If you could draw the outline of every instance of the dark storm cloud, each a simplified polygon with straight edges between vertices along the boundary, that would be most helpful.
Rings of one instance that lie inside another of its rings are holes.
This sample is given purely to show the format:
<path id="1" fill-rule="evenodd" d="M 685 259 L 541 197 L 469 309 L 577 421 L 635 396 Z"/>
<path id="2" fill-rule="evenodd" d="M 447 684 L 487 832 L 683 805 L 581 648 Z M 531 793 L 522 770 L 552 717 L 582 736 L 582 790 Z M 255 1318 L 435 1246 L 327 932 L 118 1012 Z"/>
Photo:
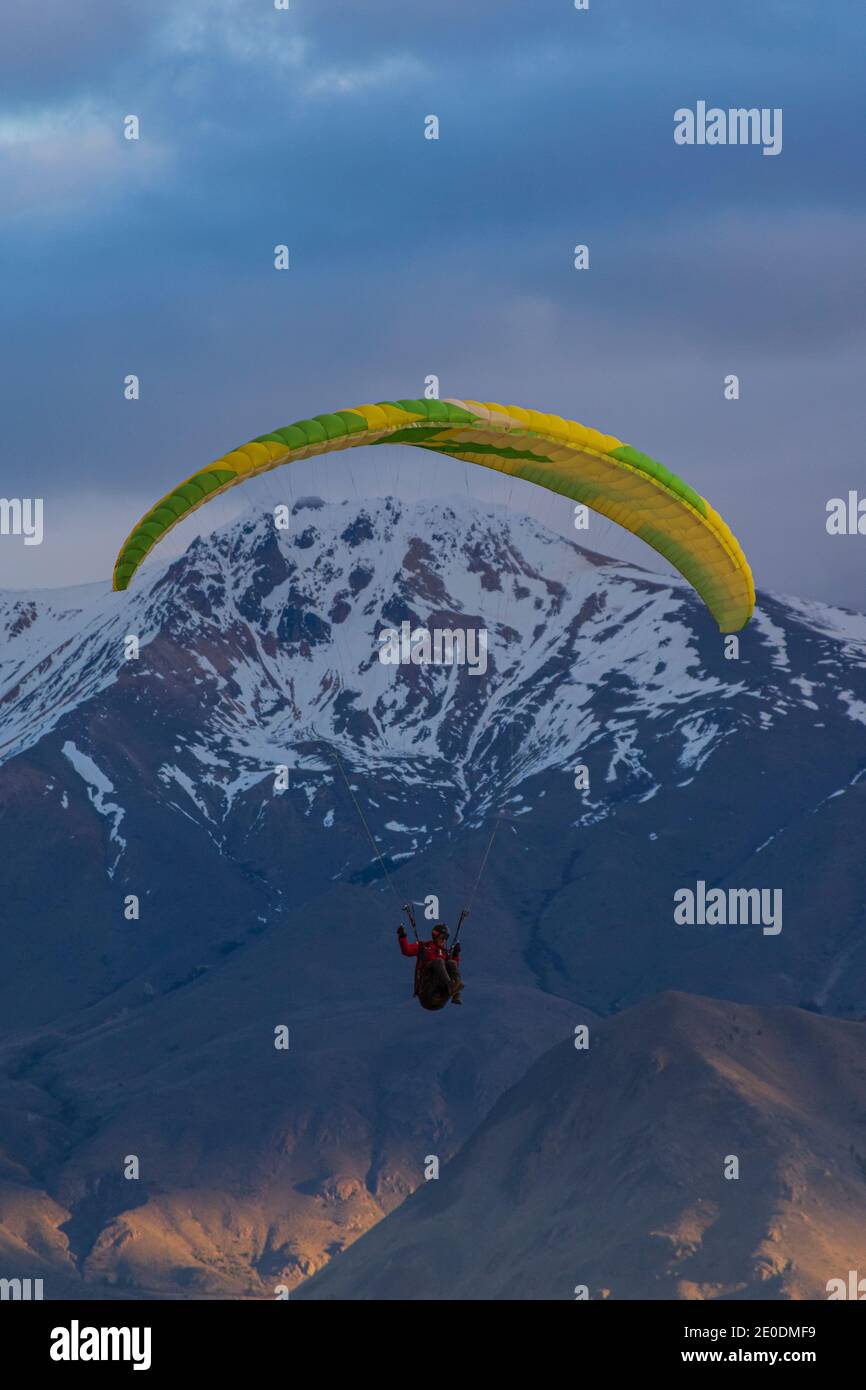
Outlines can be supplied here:
<path id="1" fill-rule="evenodd" d="M 294 0 L 287 14 L 266 3 L 6 5 L 0 20 L 0 51 L 7 70 L 0 116 L 0 173 L 6 197 L 0 250 L 9 275 L 3 308 L 14 349 L 4 375 L 12 493 L 36 482 L 49 495 L 125 493 L 133 512 L 199 460 L 296 415 L 381 395 L 418 393 L 427 372 L 441 373 L 443 393 L 502 397 L 584 418 L 668 459 L 737 519 L 766 583 L 855 601 L 850 558 L 808 559 L 824 495 L 845 483 L 845 440 L 861 429 L 856 403 L 862 360 L 864 82 L 852 80 L 865 29 L 859 10 L 805 4 L 601 4 L 579 14 L 565 0 L 408 6 L 379 0 Z M 700 149 L 674 146 L 673 112 L 696 101 L 784 108 L 784 152 L 773 159 L 752 148 Z M 115 516 L 81 554 L 81 569 L 44 579 L 90 577 L 109 568 Z M 720 379 L 730 370 L 743 374 L 743 400 L 721 406 Z M 128 370 L 142 375 L 143 400 L 127 407 L 118 384 Z M 290 244 L 293 270 L 281 277 L 270 268 L 273 245 Z M 758 469 L 777 499 L 774 525 L 751 479 Z M 119 122 L 129 111 L 141 116 L 142 140 L 122 141 Z M 592 271 L 577 275 L 571 264 L 575 242 L 589 243 Z M 423 118 L 440 116 L 441 140 L 423 140 Z M 792 534 L 805 558 L 792 562 Z"/>

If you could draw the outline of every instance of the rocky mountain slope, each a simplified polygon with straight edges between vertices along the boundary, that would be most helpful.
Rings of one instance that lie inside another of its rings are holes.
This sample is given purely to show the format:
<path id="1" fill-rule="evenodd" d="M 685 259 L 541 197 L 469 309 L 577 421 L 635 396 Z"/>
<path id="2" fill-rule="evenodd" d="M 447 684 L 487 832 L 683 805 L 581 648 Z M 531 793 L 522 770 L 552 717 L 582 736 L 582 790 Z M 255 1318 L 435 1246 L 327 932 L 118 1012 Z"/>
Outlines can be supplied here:
<path id="1" fill-rule="evenodd" d="M 866 1268 L 866 1027 L 787 1008 L 758 1008 L 668 993 L 591 1028 L 591 1045 L 586 1052 L 563 1040 L 504 1095 L 458 1155 L 390 1216 L 298 1292 L 302 1299 L 568 1300 L 578 1296 L 600 1299 L 826 1299 L 828 1282 Z"/>
<path id="2" fill-rule="evenodd" d="M 765 594 L 733 660 L 688 586 L 580 547 L 512 514 L 455 502 L 325 504 L 306 498 L 281 532 L 268 516 L 250 516 L 192 544 L 178 560 L 146 568 L 127 595 L 104 588 L 0 595 L 0 1019 L 3 1266 L 44 1262 L 54 1281 L 164 1294 L 264 1296 L 281 1277 L 294 1287 L 417 1187 L 427 1153 L 450 1157 L 527 1067 L 582 1019 L 618 1011 L 669 988 L 752 1002 L 791 1003 L 859 1019 L 866 1011 L 866 959 L 859 849 L 863 834 L 866 700 L 863 617 Z M 466 932 L 467 1007 L 430 1018 L 408 999 L 410 972 L 392 940 L 401 901 L 436 896 L 448 921 L 479 884 Z M 487 631 L 487 671 L 380 663 L 377 634 L 403 623 Z M 783 890 L 783 929 L 675 923 L 674 893 L 697 884 Z M 293 1040 L 288 1053 L 274 1052 L 274 1029 L 286 1024 Z M 122 1178 L 125 1156 L 140 1156 L 141 1179 Z M 589 790 L 574 788 L 576 765 L 589 768 Z M 368 841 L 361 814 L 378 842 L 390 878 Z M 289 768 L 288 790 L 277 788 L 276 768 Z"/>

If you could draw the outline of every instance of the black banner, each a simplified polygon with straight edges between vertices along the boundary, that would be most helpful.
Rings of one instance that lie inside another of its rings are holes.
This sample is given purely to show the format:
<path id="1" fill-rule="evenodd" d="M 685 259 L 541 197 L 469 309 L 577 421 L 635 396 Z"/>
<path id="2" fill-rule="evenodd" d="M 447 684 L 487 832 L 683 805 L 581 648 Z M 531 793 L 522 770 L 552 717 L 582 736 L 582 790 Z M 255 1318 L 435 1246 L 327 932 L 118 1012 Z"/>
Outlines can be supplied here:
<path id="1" fill-rule="evenodd" d="M 264 1308 L 253 1302 L 174 1302 L 119 1300 L 110 1302 L 2 1302 L 0 1316 L 6 1365 L 14 1358 L 21 1372 L 97 1375 L 100 1369 L 157 1375 L 186 1372 L 248 1375 L 269 1362 L 290 1374 L 317 1357 L 329 1374 L 344 1356 L 356 1365 L 361 1347 L 370 1345 L 370 1333 L 377 1328 L 399 1347 L 407 1325 L 406 1306 L 369 1303 L 295 1303 L 286 1298 L 282 1307 Z M 537 1332 L 543 1315 L 547 1335 L 568 1337 L 576 1369 L 590 1359 L 614 1374 L 621 1369 L 663 1374 L 674 1367 L 721 1365 L 811 1366 L 823 1375 L 850 1362 L 863 1340 L 859 1315 L 837 1305 L 841 1300 L 822 1302 L 578 1302 L 567 1311 L 552 1305 L 480 1302 L 439 1305 L 453 1354 L 455 1329 L 461 1346 L 473 1339 L 488 1350 L 501 1344 L 489 1336 L 506 1317 L 511 1334 L 527 1319 L 527 1329 Z M 376 1338 L 379 1351 L 390 1343 Z"/>

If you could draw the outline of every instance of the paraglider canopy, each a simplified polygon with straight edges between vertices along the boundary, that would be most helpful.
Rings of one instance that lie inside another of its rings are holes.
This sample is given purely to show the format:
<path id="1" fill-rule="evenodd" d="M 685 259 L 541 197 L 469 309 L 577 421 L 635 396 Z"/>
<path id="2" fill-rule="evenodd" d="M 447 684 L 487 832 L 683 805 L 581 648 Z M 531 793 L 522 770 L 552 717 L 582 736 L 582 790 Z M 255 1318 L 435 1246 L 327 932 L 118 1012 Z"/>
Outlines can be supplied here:
<path id="1" fill-rule="evenodd" d="M 124 590 L 152 548 L 185 516 L 237 484 L 286 463 L 361 445 L 408 444 L 502 472 L 564 495 L 610 518 L 664 556 L 697 591 L 723 632 L 739 631 L 751 618 L 755 597 L 751 571 L 741 548 L 723 519 L 698 492 L 660 463 L 614 437 L 557 416 L 497 404 L 451 399 L 386 401 L 305 419 L 245 443 L 192 475 L 147 511 L 122 546 L 114 570 L 114 590 Z"/>

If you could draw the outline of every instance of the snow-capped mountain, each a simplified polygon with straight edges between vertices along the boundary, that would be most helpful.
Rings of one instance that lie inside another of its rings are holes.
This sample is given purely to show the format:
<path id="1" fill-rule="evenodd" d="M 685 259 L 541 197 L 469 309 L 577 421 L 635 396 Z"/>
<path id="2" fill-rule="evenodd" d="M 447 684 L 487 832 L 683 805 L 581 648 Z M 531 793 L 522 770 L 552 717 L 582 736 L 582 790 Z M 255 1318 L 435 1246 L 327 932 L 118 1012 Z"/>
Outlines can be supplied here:
<path id="1" fill-rule="evenodd" d="M 326 830 L 334 824 L 335 747 L 350 767 L 379 781 L 383 805 L 367 807 L 388 853 L 410 852 L 456 822 L 476 824 L 503 806 L 523 817 L 581 761 L 588 765 L 591 789 L 573 798 L 575 826 L 606 817 L 625 797 L 648 802 L 666 785 L 685 786 L 734 739 L 768 732 L 795 716 L 816 729 L 838 724 L 859 735 L 866 722 L 866 617 L 818 605 L 763 596 L 736 659 L 725 659 L 722 640 L 687 584 L 608 559 L 512 514 L 459 503 L 324 504 L 311 498 L 295 505 L 289 530 L 278 530 L 269 514 L 240 521 L 192 544 L 180 561 L 145 570 L 131 592 L 113 595 L 106 586 L 0 596 L 0 760 L 8 762 L 63 728 L 60 753 L 106 821 L 106 835 L 122 855 L 125 809 L 114 790 L 129 774 L 129 744 L 102 736 L 98 725 L 119 708 L 160 757 L 152 791 L 191 819 L 219 834 L 241 794 L 272 800 L 275 767 L 288 766 L 290 786 L 304 789 L 307 815 Z M 407 623 L 416 628 L 485 631 L 486 670 L 454 665 L 382 664 L 381 633 Z M 139 654 L 129 655 L 128 638 L 137 638 Z"/>
<path id="2" fill-rule="evenodd" d="M 178 560 L 146 566 L 127 595 L 102 587 L 0 596 L 0 982 L 1 1252 L 6 1269 L 50 1276 L 54 1289 L 123 1286 L 167 1291 L 266 1292 L 276 1278 L 296 1285 L 417 1187 L 426 1153 L 449 1157 L 534 1060 L 592 1013 L 610 1014 L 668 988 L 744 1002 L 795 1004 L 859 1019 L 866 1011 L 866 903 L 860 859 L 866 816 L 866 619 L 856 614 L 765 594 L 734 655 L 687 585 L 573 544 L 527 519 L 458 502 L 324 504 L 307 498 L 280 531 L 270 516 L 250 516 L 193 543 Z M 446 919 L 472 901 L 463 937 L 467 1008 L 422 1015 L 393 938 L 401 902 L 433 897 Z M 698 885 L 782 893 L 781 928 L 675 922 L 675 893 Z M 485 631 L 487 668 L 382 663 L 381 634 L 412 629 Z M 143 1154 L 142 1195 L 117 1174 L 117 1154 Z M 272 1030 L 291 1025 L 291 1052 L 275 1053 Z"/>
<path id="3" fill-rule="evenodd" d="M 93 923 L 98 983 L 78 952 L 56 989 L 71 1000 L 96 995 L 146 961 L 185 979 L 199 948 L 257 929 L 340 885 L 383 880 L 367 831 L 407 896 L 468 891 L 495 825 L 485 911 L 514 926 L 514 946 L 538 983 L 579 996 L 601 1011 L 660 986 L 745 993 L 771 970 L 782 998 L 855 1008 L 866 1002 L 866 951 L 861 946 L 864 895 L 852 855 L 861 829 L 866 768 L 866 620 L 862 615 L 764 594 L 735 656 L 685 582 L 605 558 L 513 513 L 459 503 L 371 501 L 327 505 L 314 497 L 297 502 L 285 531 L 268 515 L 251 515 L 192 543 L 180 559 L 146 568 L 126 595 L 99 586 L 1 597 L 0 794 L 7 821 L 6 902 L 44 927 L 35 936 L 50 957 L 68 919 Z M 672 924 L 672 893 L 698 882 L 786 889 L 785 932 L 772 944 L 753 928 L 690 934 Z M 482 666 L 382 663 L 382 633 L 407 629 L 484 631 L 488 646 Z M 129 894 L 140 897 L 151 931 L 119 939 L 112 925 Z M 612 920 L 626 950 L 605 949 Z"/>

